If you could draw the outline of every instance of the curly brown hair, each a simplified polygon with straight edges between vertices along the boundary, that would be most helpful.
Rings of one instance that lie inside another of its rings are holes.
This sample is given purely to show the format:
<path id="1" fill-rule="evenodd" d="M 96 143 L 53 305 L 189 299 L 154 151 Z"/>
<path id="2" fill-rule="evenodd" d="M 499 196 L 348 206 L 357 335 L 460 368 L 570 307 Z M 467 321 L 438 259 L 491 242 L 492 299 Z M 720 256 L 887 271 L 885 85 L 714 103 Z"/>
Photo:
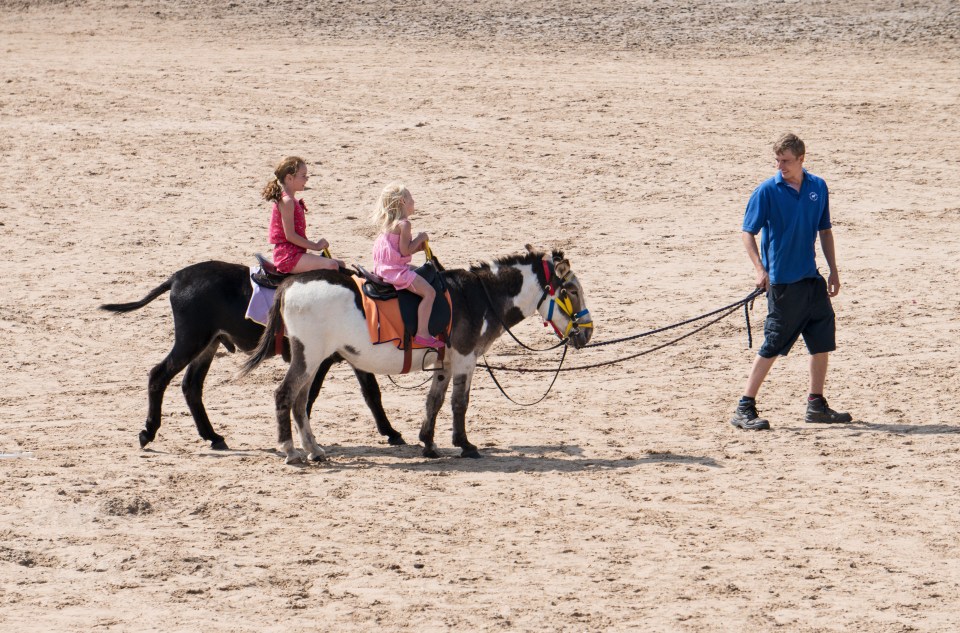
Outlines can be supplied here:
<path id="1" fill-rule="evenodd" d="M 278 202 L 282 194 L 282 184 L 287 175 L 294 175 L 298 172 L 300 168 L 306 164 L 302 158 L 294 156 L 290 156 L 283 159 L 274 171 L 275 178 L 269 181 L 262 190 L 262 196 L 264 200 Z"/>

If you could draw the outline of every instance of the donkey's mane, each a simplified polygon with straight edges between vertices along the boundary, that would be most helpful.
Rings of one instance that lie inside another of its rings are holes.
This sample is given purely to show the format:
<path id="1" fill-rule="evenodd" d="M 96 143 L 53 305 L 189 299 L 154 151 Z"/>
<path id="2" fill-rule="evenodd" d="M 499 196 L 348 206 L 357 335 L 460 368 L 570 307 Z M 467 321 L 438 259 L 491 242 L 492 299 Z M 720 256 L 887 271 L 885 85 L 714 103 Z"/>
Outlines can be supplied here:
<path id="1" fill-rule="evenodd" d="M 544 258 L 544 252 L 540 251 L 532 251 L 495 258 L 492 263 L 500 267 L 511 266 L 517 264 L 531 264 Z M 491 264 L 487 262 L 480 263 L 471 265 L 470 272 L 474 273 L 491 271 Z M 564 259 L 563 251 L 553 249 L 552 254 L 553 259 Z"/>

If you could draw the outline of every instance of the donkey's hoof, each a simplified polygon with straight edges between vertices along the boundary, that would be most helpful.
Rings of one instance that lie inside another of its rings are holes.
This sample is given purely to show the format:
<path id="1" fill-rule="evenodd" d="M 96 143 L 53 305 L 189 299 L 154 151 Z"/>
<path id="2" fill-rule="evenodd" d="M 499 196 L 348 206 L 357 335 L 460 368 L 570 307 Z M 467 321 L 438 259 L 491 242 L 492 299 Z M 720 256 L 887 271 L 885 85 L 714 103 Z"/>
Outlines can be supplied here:
<path id="1" fill-rule="evenodd" d="M 226 451 L 230 449 L 223 438 L 219 438 L 221 439 L 211 441 L 211 449 L 219 451 Z"/>
<path id="2" fill-rule="evenodd" d="M 388 439 L 388 444 L 392 446 L 402 446 L 407 444 L 405 440 L 403 439 L 402 435 L 399 434 Z"/>
<path id="3" fill-rule="evenodd" d="M 320 462 L 326 460 L 326 455 L 324 451 L 320 450 L 319 452 L 311 452 L 308 457 L 309 460 L 313 462 Z"/>
<path id="4" fill-rule="evenodd" d="M 288 453 L 285 459 L 285 465 L 295 465 L 302 464 L 305 458 L 305 454 L 298 449 L 292 451 Z"/>
<path id="5" fill-rule="evenodd" d="M 144 430 L 140 432 L 138 437 L 140 446 L 141 449 L 145 448 L 153 439 L 153 438 L 149 436 L 147 432 Z"/>
<path id="6" fill-rule="evenodd" d="M 482 456 L 478 449 L 474 447 L 470 449 L 464 449 L 459 457 L 463 458 L 480 459 Z"/>
<path id="7" fill-rule="evenodd" d="M 422 453 L 424 457 L 435 459 L 439 458 L 440 456 L 435 447 L 425 447 Z"/>

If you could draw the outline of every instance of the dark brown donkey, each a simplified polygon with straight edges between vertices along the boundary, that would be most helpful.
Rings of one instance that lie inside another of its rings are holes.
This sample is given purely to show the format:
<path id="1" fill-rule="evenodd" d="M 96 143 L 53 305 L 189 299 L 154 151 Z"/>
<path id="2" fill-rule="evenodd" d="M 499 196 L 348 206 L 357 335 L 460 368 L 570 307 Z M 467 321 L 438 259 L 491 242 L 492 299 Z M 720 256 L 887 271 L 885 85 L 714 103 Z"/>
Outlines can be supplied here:
<path id="1" fill-rule="evenodd" d="M 138 434 L 141 448 L 153 441 L 161 424 L 161 410 L 164 393 L 170 381 L 185 368 L 182 389 L 200 436 L 211 443 L 213 450 L 228 450 L 226 442 L 212 427 L 202 401 L 203 383 L 216 352 L 221 344 L 231 353 L 238 348 L 248 353 L 255 348 L 264 330 L 263 326 L 244 318 L 252 292 L 248 266 L 217 261 L 209 261 L 188 266 L 176 272 L 138 302 L 101 305 L 101 309 L 114 312 L 130 312 L 143 307 L 169 290 L 175 330 L 173 347 L 166 357 L 150 371 L 148 385 L 148 412 L 144 429 Z M 405 445 L 402 435 L 392 427 L 382 407 L 381 394 L 376 377 L 371 373 L 354 368 L 366 402 L 374 417 L 380 434 L 386 436 L 390 445 Z M 312 407 L 328 370 L 333 364 L 342 360 L 337 354 L 324 360 L 312 382 L 308 406 Z M 283 357 L 289 359 L 289 344 L 284 339 Z"/>

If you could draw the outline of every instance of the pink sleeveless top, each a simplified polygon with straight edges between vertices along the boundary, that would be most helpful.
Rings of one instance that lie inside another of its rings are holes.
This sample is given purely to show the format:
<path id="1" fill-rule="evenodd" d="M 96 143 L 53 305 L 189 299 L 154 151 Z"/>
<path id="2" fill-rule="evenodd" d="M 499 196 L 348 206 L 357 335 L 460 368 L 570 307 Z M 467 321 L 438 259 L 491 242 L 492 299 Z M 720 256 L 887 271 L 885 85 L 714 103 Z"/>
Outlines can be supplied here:
<path id="1" fill-rule="evenodd" d="M 274 201 L 269 229 L 269 242 L 272 244 L 280 244 L 289 243 L 286 239 L 278 203 Z M 294 204 L 294 226 L 296 234 L 302 237 L 306 238 L 306 226 L 305 215 L 306 207 L 304 201 L 293 198 Z"/>
<path id="2" fill-rule="evenodd" d="M 410 286 L 416 278 L 416 274 L 409 265 L 413 256 L 403 256 L 399 249 L 399 243 L 400 235 L 395 233 L 381 233 L 375 242 L 373 249 L 374 273 L 382 277 L 389 283 L 393 285 L 398 289 L 404 289 Z"/>
<path id="3" fill-rule="evenodd" d="M 272 261 L 279 271 L 285 273 L 291 273 L 301 258 L 306 253 L 306 249 L 287 240 L 284 232 L 281 213 L 278 204 L 274 202 L 269 229 L 269 237 L 270 243 L 274 244 Z M 306 238 L 305 206 L 302 201 L 298 201 L 294 197 L 294 230 L 300 236 Z"/>

